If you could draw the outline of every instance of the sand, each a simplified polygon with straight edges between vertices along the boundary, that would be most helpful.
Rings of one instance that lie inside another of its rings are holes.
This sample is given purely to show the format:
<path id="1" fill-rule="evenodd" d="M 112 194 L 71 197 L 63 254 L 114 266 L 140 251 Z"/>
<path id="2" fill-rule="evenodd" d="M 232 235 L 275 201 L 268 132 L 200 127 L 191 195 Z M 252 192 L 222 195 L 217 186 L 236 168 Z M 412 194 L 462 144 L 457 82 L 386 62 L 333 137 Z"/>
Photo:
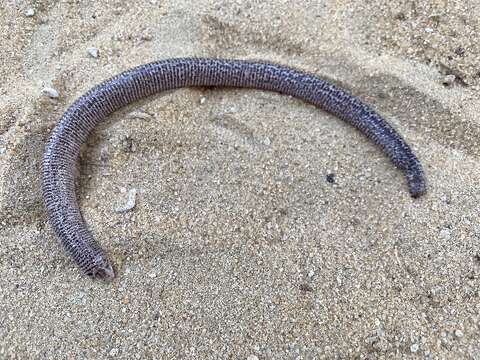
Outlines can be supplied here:
<path id="1" fill-rule="evenodd" d="M 8 0 L 0 6 L 0 76 L 0 340 L 0 359 L 81 359 L 104 358 L 133 359 L 187 358 L 280 359 L 480 359 L 480 236 L 479 215 L 480 141 L 480 46 L 478 40 L 480 9 L 476 1 L 386 1 L 214 1 L 210 0 L 144 1 L 16 1 Z M 116 266 L 118 277 L 108 285 L 83 276 L 62 250 L 48 225 L 39 188 L 40 163 L 45 139 L 66 107 L 96 83 L 132 66 L 159 59 L 194 55 L 269 60 L 314 72 L 348 89 L 381 112 L 412 145 L 425 167 L 429 193 L 416 201 L 409 196 L 402 173 L 364 136 L 340 120 L 298 100 L 267 92 L 230 89 L 183 89 L 158 95 L 117 112 L 95 130 L 81 154 L 78 198 L 87 223 Z M 46 86 L 59 92 L 55 100 L 41 93 Z M 135 188 L 135 208 L 123 210 Z"/>

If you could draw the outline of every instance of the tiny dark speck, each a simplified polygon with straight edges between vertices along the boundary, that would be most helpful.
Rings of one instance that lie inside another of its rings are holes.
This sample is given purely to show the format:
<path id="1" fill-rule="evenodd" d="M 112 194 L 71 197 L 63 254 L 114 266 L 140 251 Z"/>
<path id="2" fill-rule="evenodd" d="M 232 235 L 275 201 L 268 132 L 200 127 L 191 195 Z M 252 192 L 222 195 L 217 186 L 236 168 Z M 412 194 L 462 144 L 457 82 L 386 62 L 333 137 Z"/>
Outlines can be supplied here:
<path id="1" fill-rule="evenodd" d="M 465 49 L 461 47 L 457 47 L 454 51 L 456 55 L 461 56 L 463 56 L 465 53 Z"/>
<path id="2" fill-rule="evenodd" d="M 313 288 L 308 284 L 304 283 L 300 285 L 300 290 L 303 292 L 312 292 L 313 290 Z"/>
<path id="3" fill-rule="evenodd" d="M 401 12 L 397 13 L 394 17 L 394 19 L 402 21 L 405 21 L 406 20 L 406 16 L 405 13 Z"/>
<path id="4" fill-rule="evenodd" d="M 326 181 L 331 184 L 334 184 L 335 182 L 335 174 L 331 173 L 330 173 L 326 175 Z"/>

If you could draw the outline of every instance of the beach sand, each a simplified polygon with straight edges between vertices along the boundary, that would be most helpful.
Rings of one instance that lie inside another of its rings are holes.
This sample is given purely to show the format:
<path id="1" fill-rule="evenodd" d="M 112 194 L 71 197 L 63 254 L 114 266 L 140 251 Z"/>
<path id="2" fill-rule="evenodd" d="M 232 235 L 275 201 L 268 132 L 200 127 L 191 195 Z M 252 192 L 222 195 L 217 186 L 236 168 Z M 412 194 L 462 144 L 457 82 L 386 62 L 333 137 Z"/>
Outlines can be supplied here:
<path id="1" fill-rule="evenodd" d="M 480 44 L 480 8 L 476 0 L 460 1 L 365 1 L 219 1 L 207 0 L 147 1 L 17 1 L 7 0 L 0 8 L 1 51 L 0 56 L 0 320 L 0 359 L 184 358 L 281 359 L 480 359 L 480 239 L 478 182 L 480 178 Z M 80 155 L 78 197 L 86 222 L 115 265 L 118 277 L 110 284 L 84 277 L 63 251 L 48 224 L 40 193 L 40 164 L 45 140 L 65 109 L 86 90 L 118 72 L 149 61 L 182 56 L 205 56 L 268 60 L 313 72 L 349 90 L 383 114 L 412 146 L 424 166 L 428 180 L 428 193 L 420 199 L 411 199 L 401 172 L 365 137 L 346 123 L 304 102 L 274 93 L 234 89 L 182 89 L 154 96 L 115 113 L 96 129 Z M 125 204 L 132 188 L 137 190 L 135 209 L 125 212 L 114 211 Z M 41 93 L 46 86 L 59 92 L 55 100 Z"/>

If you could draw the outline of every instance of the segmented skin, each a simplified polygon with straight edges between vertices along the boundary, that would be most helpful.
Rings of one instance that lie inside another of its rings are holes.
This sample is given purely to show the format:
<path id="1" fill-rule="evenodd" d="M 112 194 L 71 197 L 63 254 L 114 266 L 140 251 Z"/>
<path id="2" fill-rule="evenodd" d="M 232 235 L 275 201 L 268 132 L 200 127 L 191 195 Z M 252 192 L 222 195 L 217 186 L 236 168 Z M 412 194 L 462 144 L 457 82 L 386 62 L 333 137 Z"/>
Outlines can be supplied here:
<path id="1" fill-rule="evenodd" d="M 426 190 L 425 176 L 420 163 L 408 145 L 396 131 L 378 114 L 356 97 L 318 77 L 295 69 L 271 63 L 240 60 L 197 58 L 180 58 L 159 61 L 139 66 L 126 71 L 94 87 L 74 102 L 65 112 L 51 134 L 45 149 L 42 167 L 42 190 L 49 221 L 64 247 L 85 274 L 106 280 L 114 278 L 114 271 L 104 252 L 96 242 L 84 222 L 76 200 L 75 187 L 75 170 L 80 148 L 96 124 L 116 110 L 140 99 L 167 90 L 191 86 L 223 86 L 258 89 L 272 91 L 293 96 L 315 105 L 353 125 L 379 146 L 392 162 L 404 172 L 410 193 L 414 198 L 422 195 Z"/>

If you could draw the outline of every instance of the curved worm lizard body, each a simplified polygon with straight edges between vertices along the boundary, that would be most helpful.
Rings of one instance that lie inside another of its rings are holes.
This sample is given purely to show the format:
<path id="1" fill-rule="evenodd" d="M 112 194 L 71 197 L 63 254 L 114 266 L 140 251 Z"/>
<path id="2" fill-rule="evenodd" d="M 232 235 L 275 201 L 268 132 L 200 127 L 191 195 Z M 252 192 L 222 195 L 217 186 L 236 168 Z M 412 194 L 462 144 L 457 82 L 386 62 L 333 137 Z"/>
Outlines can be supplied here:
<path id="1" fill-rule="evenodd" d="M 357 128 L 375 143 L 379 145 L 394 164 L 404 172 L 411 195 L 416 198 L 426 192 L 426 184 L 421 164 L 401 136 L 378 114 L 355 97 L 314 75 L 279 65 L 261 62 L 234 60 L 191 58 L 181 58 L 159 61 L 139 66 L 126 71 L 94 87 L 74 102 L 65 112 L 51 134 L 45 149 L 42 167 L 42 190 L 49 221 L 55 232 L 65 248 L 85 274 L 102 279 L 110 279 L 114 277 L 114 271 L 105 254 L 95 241 L 84 222 L 76 200 L 75 187 L 75 167 L 80 148 L 96 124 L 116 110 L 139 99 L 167 90 L 190 86 L 224 86 L 250 88 L 273 91 L 297 97 L 329 112 L 348 122 Z"/>

